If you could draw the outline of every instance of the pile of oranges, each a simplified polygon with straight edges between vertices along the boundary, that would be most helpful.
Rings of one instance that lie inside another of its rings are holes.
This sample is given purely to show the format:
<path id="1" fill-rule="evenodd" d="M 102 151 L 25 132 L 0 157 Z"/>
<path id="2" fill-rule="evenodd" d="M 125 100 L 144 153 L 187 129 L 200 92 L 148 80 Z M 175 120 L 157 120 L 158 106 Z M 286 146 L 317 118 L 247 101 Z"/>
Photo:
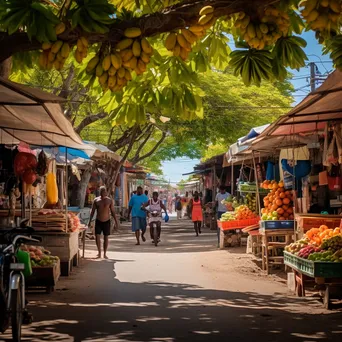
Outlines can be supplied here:
<path id="1" fill-rule="evenodd" d="M 329 239 L 329 238 L 341 235 L 341 231 L 340 228 L 330 229 L 325 225 L 322 225 L 318 228 L 313 228 L 306 232 L 305 237 L 307 237 L 310 241 L 309 243 L 316 246 L 320 246 L 323 242 L 325 239 Z"/>
<path id="2" fill-rule="evenodd" d="M 235 209 L 235 216 L 236 220 L 239 220 L 252 219 L 257 217 L 254 212 L 250 210 L 248 206 L 244 205 L 241 205 L 236 208 Z"/>
<path id="3" fill-rule="evenodd" d="M 275 181 L 266 181 L 262 183 L 262 187 L 266 189 L 266 187 L 271 190 L 267 196 L 263 198 L 264 207 L 261 211 L 263 215 L 263 219 L 268 220 L 294 220 L 293 209 L 293 196 L 292 192 L 284 189 L 284 184 L 282 180 L 278 183 Z"/>

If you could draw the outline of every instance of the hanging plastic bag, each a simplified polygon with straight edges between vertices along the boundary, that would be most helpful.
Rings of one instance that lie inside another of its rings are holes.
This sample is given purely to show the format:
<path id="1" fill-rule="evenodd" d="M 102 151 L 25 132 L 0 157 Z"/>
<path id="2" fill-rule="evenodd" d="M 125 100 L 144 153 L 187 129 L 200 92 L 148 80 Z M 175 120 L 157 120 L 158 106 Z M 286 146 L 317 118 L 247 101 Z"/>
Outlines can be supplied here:
<path id="1" fill-rule="evenodd" d="M 55 171 L 55 161 L 51 161 L 49 165 L 49 169 L 48 173 L 46 177 L 46 194 L 47 202 L 49 205 L 53 205 L 57 203 L 58 201 L 58 189 Z"/>

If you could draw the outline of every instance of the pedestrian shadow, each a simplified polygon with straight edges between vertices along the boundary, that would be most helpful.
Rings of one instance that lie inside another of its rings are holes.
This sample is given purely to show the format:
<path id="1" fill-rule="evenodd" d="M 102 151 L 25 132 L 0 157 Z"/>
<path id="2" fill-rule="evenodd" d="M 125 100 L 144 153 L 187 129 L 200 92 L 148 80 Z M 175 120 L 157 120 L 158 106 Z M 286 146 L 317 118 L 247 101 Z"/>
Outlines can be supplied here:
<path id="1" fill-rule="evenodd" d="M 280 294 L 264 295 L 258 293 L 208 289 L 195 285 L 160 281 L 135 283 L 131 282 L 120 282 L 116 277 L 115 266 L 125 260 L 115 260 L 111 262 L 103 262 L 85 261 L 74 275 L 64 281 L 67 291 L 58 291 L 46 296 L 30 296 L 30 309 L 35 317 L 34 324 L 24 328 L 22 341 L 170 341 L 174 342 L 183 341 L 249 341 L 254 340 L 271 342 L 308 341 L 341 341 L 342 327 L 342 312 L 327 312 L 322 309 L 320 303 L 313 299 L 289 297 Z M 11 341 L 8 333 L 3 341 Z"/>

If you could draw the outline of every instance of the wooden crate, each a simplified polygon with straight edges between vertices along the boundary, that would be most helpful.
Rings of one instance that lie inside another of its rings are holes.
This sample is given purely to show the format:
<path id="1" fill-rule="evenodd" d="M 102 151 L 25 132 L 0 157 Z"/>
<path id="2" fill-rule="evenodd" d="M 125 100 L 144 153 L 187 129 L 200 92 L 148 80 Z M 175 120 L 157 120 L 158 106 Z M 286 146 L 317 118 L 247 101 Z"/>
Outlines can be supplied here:
<path id="1" fill-rule="evenodd" d="M 43 288 L 47 293 L 53 292 L 54 288 L 58 281 L 61 274 L 61 265 L 59 260 L 52 266 L 32 267 L 32 275 L 25 280 L 27 289 L 33 288 L 35 289 L 39 288 Z"/>
<path id="2" fill-rule="evenodd" d="M 53 254 L 59 257 L 61 262 L 61 276 L 68 276 L 71 271 L 73 266 L 78 266 L 79 238 L 79 231 L 66 233 L 64 232 L 38 232 L 33 234 L 39 236 L 43 239 L 37 244 L 43 246 Z"/>

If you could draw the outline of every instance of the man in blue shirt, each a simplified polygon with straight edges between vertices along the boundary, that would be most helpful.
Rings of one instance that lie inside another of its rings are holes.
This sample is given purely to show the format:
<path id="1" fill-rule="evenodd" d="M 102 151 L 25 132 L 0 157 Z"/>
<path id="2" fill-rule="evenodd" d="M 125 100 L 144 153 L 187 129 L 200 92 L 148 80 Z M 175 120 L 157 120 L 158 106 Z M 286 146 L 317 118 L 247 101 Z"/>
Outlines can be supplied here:
<path id="1" fill-rule="evenodd" d="M 140 229 L 142 232 L 141 238 L 145 243 L 146 239 L 144 236 L 146 229 L 147 224 L 146 219 L 146 212 L 141 209 L 142 205 L 148 202 L 148 197 L 143 193 L 143 189 L 139 186 L 137 189 L 137 193 L 131 197 L 129 204 L 128 218 L 132 212 L 132 230 L 135 234 L 137 241 L 136 245 L 140 245 Z"/>

